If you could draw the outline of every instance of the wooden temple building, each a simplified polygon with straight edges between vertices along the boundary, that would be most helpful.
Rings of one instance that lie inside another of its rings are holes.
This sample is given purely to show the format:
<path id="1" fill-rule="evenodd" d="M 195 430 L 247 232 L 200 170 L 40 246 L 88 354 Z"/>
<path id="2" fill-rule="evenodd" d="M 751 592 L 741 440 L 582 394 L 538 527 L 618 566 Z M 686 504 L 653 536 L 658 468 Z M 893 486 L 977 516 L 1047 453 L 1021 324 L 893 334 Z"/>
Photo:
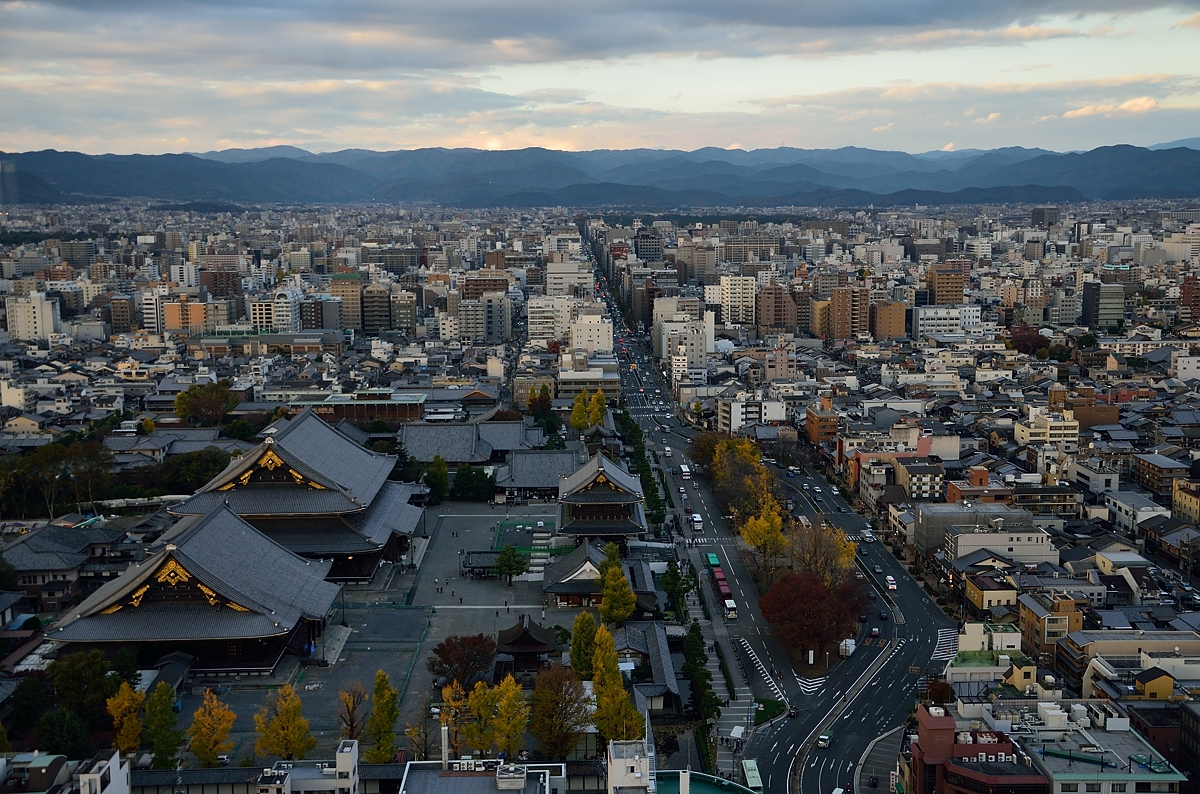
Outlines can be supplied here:
<path id="1" fill-rule="evenodd" d="M 548 663 L 550 655 L 558 648 L 554 630 L 544 627 L 533 621 L 529 615 L 521 615 L 516 624 L 498 632 L 496 642 L 496 666 L 494 674 L 494 683 L 499 683 L 509 673 L 522 685 L 532 687 L 538 671 Z"/>
<path id="2" fill-rule="evenodd" d="M 325 580 L 332 562 L 299 557 L 254 528 L 222 504 L 206 515 L 182 517 L 158 539 L 156 551 L 146 560 L 132 566 L 71 609 L 47 633 L 47 640 L 65 644 L 64 653 L 98 648 L 111 657 L 124 648 L 134 653 L 140 665 L 148 667 L 176 651 L 192 655 L 191 672 L 203 675 L 270 675 L 286 653 L 309 657 L 316 648 L 341 587 Z"/>
<path id="3" fill-rule="evenodd" d="M 626 540 L 643 535 L 648 530 L 640 479 L 601 453 L 597 453 L 586 463 L 573 473 L 562 478 L 559 485 L 556 528 L 559 535 L 573 536 L 577 542 L 590 538 L 600 546 L 612 540 L 624 549 Z"/>
<path id="4" fill-rule="evenodd" d="M 423 511 L 409 502 L 423 500 L 426 489 L 421 485 L 388 481 L 397 457 L 368 450 L 325 422 L 309 408 L 290 419 L 280 419 L 263 431 L 264 441 L 239 458 L 188 499 L 170 508 L 173 515 L 202 516 L 224 505 L 269 538 L 298 555 L 312 560 L 333 560 L 327 578 L 339 582 L 364 582 L 370 579 L 382 561 L 399 561 L 407 550 L 408 541 L 423 519 Z"/>

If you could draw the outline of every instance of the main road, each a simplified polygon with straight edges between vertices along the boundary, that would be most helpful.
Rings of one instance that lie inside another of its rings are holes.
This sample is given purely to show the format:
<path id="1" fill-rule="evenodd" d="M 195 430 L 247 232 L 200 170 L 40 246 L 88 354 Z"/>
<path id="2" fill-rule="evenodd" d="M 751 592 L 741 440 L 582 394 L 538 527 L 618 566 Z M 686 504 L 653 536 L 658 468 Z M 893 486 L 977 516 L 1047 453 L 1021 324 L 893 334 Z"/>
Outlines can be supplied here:
<path id="1" fill-rule="evenodd" d="M 794 669 L 786 651 L 776 642 L 758 608 L 754 582 L 740 560 L 736 538 L 721 515 L 707 482 L 698 478 L 683 483 L 666 470 L 681 463 L 694 433 L 678 420 L 672 393 L 646 343 L 629 329 L 599 275 L 597 279 L 614 318 L 625 406 L 644 432 L 648 450 L 658 451 L 681 525 L 686 505 L 703 517 L 703 533 L 684 532 L 702 552 L 715 551 L 730 570 L 725 572 L 738 605 L 738 622 L 726 625 L 757 697 L 778 698 L 798 710 L 796 719 L 781 718 L 756 730 L 745 749 L 744 757 L 757 759 L 765 790 L 825 794 L 851 783 L 855 766 L 875 738 L 903 723 L 910 714 L 925 676 L 944 664 L 957 648 L 957 627 L 926 594 L 882 543 L 866 542 L 867 519 L 854 512 L 833 486 L 811 467 L 791 474 L 775 467 L 781 488 L 795 500 L 794 513 L 815 522 L 823 517 L 859 543 L 856 564 L 872 591 L 875 605 L 858 628 L 858 650 L 847 660 L 817 658 Z M 815 739 L 824 731 L 833 736 L 830 748 L 815 748 Z M 897 589 L 889 591 L 886 576 L 894 577 Z M 880 638 L 870 638 L 871 628 L 880 628 Z M 689 499 L 681 500 L 680 486 Z M 671 448 L 672 458 L 661 457 Z"/>

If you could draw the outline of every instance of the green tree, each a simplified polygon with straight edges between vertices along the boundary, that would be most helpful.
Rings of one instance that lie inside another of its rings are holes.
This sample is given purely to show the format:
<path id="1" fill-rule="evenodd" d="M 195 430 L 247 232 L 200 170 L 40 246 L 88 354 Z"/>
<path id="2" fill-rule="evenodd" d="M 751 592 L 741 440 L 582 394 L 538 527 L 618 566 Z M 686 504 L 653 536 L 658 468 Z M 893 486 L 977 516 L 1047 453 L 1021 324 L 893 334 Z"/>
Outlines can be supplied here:
<path id="1" fill-rule="evenodd" d="M 7 591 L 12 591 L 16 589 L 18 585 L 18 573 L 12 564 L 2 557 L 0 557 L 0 590 Z"/>
<path id="2" fill-rule="evenodd" d="M 26 479 L 37 487 L 43 497 L 50 518 L 56 517 L 57 501 L 62 490 L 69 482 L 66 469 L 66 453 L 64 445 L 51 443 L 36 448 L 34 452 L 23 459 L 20 469 L 20 479 Z"/>
<path id="3" fill-rule="evenodd" d="M 527 570 L 527 560 L 513 546 L 507 545 L 501 551 L 496 560 L 495 569 L 498 576 L 506 577 L 511 587 L 513 578 L 522 574 Z"/>
<path id="4" fill-rule="evenodd" d="M 388 478 L 394 481 L 407 482 L 416 482 L 421 478 L 422 467 L 419 461 L 409 455 L 403 445 L 396 445 L 395 450 L 397 460 Z"/>
<path id="5" fill-rule="evenodd" d="M 528 409 L 530 414 L 534 417 L 537 422 L 544 422 L 548 417 L 552 415 L 552 398 L 548 385 L 543 384 L 536 396 L 531 396 L 528 402 Z"/>
<path id="6" fill-rule="evenodd" d="M 113 673 L 122 681 L 126 682 L 135 689 L 140 685 L 141 675 L 137 665 L 136 657 L 126 648 L 121 648 L 113 664 Z"/>
<path id="7" fill-rule="evenodd" d="M 302 759 L 316 746 L 317 740 L 311 734 L 309 722 L 303 717 L 301 701 L 292 685 L 285 685 L 268 693 L 266 703 L 260 711 L 253 716 L 258 736 L 255 745 L 255 753 L 260 756 L 276 756 L 285 760 Z"/>
<path id="8" fill-rule="evenodd" d="M 574 619 L 570 652 L 570 660 L 572 669 L 579 678 L 583 680 L 591 679 L 593 675 L 594 642 L 597 629 L 597 625 L 590 611 L 582 611 Z"/>
<path id="9" fill-rule="evenodd" d="M 599 564 L 598 569 L 602 576 L 610 567 L 620 567 L 621 558 L 620 555 L 620 550 L 616 543 L 610 541 L 603 549 L 605 557 Z"/>
<path id="10" fill-rule="evenodd" d="M 69 477 L 75 496 L 76 506 L 79 510 L 86 501 L 94 511 L 94 500 L 96 491 L 102 489 L 110 478 L 109 467 L 113 455 L 99 440 L 73 444 L 66 449 L 64 463 L 65 474 Z"/>
<path id="11" fill-rule="evenodd" d="M 203 768 L 212 768 L 216 766 L 220 755 L 229 752 L 234 744 L 229 738 L 237 715 L 224 703 L 218 699 L 212 689 L 206 689 L 202 702 L 193 715 L 193 722 L 187 732 L 191 751 Z"/>
<path id="12" fill-rule="evenodd" d="M 19 733 L 23 733 L 34 726 L 49 706 L 49 698 L 42 680 L 34 676 L 28 676 L 21 679 L 11 698 L 13 727 Z"/>
<path id="13" fill-rule="evenodd" d="M 5 496 L 15 483 L 17 474 L 15 466 L 7 461 L 0 461 L 0 518 L 3 514 L 3 506 Z"/>
<path id="14" fill-rule="evenodd" d="M 146 697 L 144 693 L 133 689 L 127 681 L 122 681 L 117 692 L 106 701 L 106 708 L 113 721 L 113 725 L 116 732 L 115 743 L 117 748 L 122 754 L 129 755 L 138 749 L 141 744 L 143 725 L 141 717 L 141 709 Z"/>
<path id="15" fill-rule="evenodd" d="M 2 723 L 0 723 L 0 753 L 8 753 L 12 751 L 11 743 L 6 729 Z"/>
<path id="16" fill-rule="evenodd" d="M 181 418 L 191 420 L 202 426 L 210 426 L 219 425 L 225 416 L 241 402 L 241 396 L 232 392 L 228 381 L 223 380 L 217 383 L 193 384 L 186 390 L 178 394 L 175 400 L 175 412 Z"/>
<path id="17" fill-rule="evenodd" d="M 183 732 L 177 728 L 177 715 L 174 710 L 175 694 L 169 685 L 160 681 L 156 686 L 145 704 L 145 713 L 144 738 L 152 754 L 152 764 L 154 769 L 167 769 L 174 768 L 179 757 L 179 747 L 183 739 Z"/>
<path id="18" fill-rule="evenodd" d="M 575 397 L 570 417 L 570 426 L 577 431 L 582 431 L 588 427 L 586 390 Z"/>
<path id="19" fill-rule="evenodd" d="M 573 671 L 559 665 L 541 669 L 536 679 L 533 695 L 532 716 L 530 721 L 531 731 L 545 755 L 553 759 L 565 759 L 575 748 L 591 720 L 591 708 L 586 691 L 582 683 Z"/>
<path id="20" fill-rule="evenodd" d="M 489 501 L 495 495 L 495 477 L 486 473 L 482 467 L 463 465 L 457 470 L 451 494 L 455 499 L 479 501 Z"/>
<path id="21" fill-rule="evenodd" d="M 72 760 L 79 760 L 89 758 L 94 751 L 87 722 L 82 717 L 67 709 L 60 708 L 43 715 L 38 722 L 38 738 L 37 747 L 43 754 L 61 754 Z"/>
<path id="22" fill-rule="evenodd" d="M 607 406 L 607 402 L 602 389 L 598 389 L 589 402 L 587 410 L 588 426 L 598 425 L 602 425 Z"/>
<path id="23" fill-rule="evenodd" d="M 170 493 L 193 493 L 223 471 L 230 461 L 230 454 L 215 447 L 208 447 L 204 449 L 170 456 L 158 467 L 157 480 L 158 485 Z"/>
<path id="24" fill-rule="evenodd" d="M 368 763 L 389 763 L 394 760 L 396 752 L 396 738 L 395 727 L 399 714 L 398 692 L 390 683 L 388 675 L 380 669 L 376 674 L 373 697 L 374 705 L 364 733 L 371 745 L 363 755 L 363 760 Z"/>
<path id="25" fill-rule="evenodd" d="M 448 491 L 449 479 L 448 470 L 446 462 L 440 455 L 436 455 L 425 473 L 425 483 L 429 490 L 429 498 L 432 503 L 439 503 Z"/>
<path id="26" fill-rule="evenodd" d="M 119 677 L 109 675 L 111 667 L 99 649 L 65 655 L 50 663 L 47 668 L 47 674 L 54 686 L 59 706 L 98 725 L 99 713 L 107 699 L 115 694 L 121 682 Z"/>
<path id="27" fill-rule="evenodd" d="M 530 708 L 519 685 L 510 673 L 493 689 L 495 697 L 494 740 L 499 752 L 504 753 L 506 758 L 514 758 L 520 750 L 530 715 Z"/>

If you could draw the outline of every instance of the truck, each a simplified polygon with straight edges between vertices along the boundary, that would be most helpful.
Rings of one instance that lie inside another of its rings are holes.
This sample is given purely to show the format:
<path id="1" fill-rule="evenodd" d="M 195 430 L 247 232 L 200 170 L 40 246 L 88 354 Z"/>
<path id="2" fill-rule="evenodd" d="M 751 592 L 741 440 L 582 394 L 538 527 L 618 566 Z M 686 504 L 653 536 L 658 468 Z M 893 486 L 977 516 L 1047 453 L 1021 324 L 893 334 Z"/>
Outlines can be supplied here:
<path id="1" fill-rule="evenodd" d="M 672 456 L 672 451 L 670 447 L 664 447 L 664 457 L 669 458 L 673 457 Z"/>
<path id="2" fill-rule="evenodd" d="M 839 655 L 843 658 L 848 658 L 856 651 L 856 641 L 852 638 L 848 638 L 839 643 Z"/>

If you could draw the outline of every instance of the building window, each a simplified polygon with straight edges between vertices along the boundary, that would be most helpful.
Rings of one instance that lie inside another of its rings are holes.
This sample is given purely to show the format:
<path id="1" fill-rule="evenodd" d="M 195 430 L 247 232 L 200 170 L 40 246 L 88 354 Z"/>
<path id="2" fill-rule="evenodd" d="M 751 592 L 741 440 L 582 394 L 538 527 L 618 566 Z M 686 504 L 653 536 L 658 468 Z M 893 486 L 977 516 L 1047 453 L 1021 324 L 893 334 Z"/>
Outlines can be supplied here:
<path id="1" fill-rule="evenodd" d="M 1127 784 L 1123 782 L 1117 783 L 1115 782 L 1111 784 L 1111 791 L 1115 794 L 1123 794 L 1126 790 Z"/>
<path id="2" fill-rule="evenodd" d="M 1099 792 L 1101 789 L 1101 785 L 1098 781 L 1093 783 L 1085 783 L 1085 792 Z"/>
<path id="3" fill-rule="evenodd" d="M 1060 789 L 1061 792 L 1078 792 L 1078 783 L 1062 783 Z"/>

